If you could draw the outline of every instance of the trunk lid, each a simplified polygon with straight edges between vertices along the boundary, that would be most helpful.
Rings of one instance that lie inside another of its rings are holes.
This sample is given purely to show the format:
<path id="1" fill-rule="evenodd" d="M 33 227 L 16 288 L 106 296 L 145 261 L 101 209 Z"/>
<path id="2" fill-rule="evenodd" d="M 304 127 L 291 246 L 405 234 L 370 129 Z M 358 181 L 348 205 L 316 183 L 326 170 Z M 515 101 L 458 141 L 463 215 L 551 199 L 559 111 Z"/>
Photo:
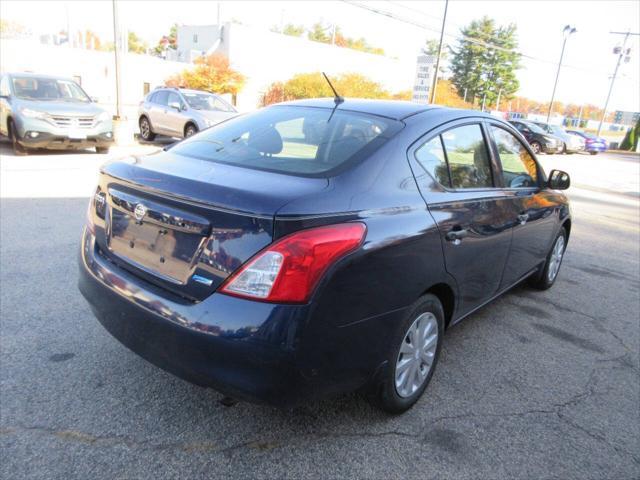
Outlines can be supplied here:
<path id="1" fill-rule="evenodd" d="M 102 167 L 94 208 L 90 213 L 96 226 L 96 239 L 100 255 L 149 282 L 191 300 L 200 300 L 211 294 L 229 275 L 261 249 L 273 241 L 275 213 L 284 205 L 299 197 L 315 193 L 327 187 L 327 179 L 298 177 L 231 166 L 180 156 L 167 151 L 141 157 L 134 157 L 110 163 Z"/>

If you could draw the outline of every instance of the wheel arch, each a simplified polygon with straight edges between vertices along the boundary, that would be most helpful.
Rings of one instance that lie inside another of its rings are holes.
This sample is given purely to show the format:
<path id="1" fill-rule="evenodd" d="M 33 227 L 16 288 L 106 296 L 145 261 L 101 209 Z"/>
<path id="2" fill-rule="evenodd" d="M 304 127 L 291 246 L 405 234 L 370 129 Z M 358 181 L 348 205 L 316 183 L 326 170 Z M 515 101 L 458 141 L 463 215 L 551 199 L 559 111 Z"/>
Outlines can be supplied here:
<path id="1" fill-rule="evenodd" d="M 186 121 L 184 126 L 183 129 L 183 136 L 187 137 L 186 136 L 186 131 L 189 126 L 190 125 L 194 126 L 196 130 L 196 134 L 199 130 L 198 125 L 196 121 L 191 119 Z"/>
<path id="2" fill-rule="evenodd" d="M 566 233 L 566 239 L 568 242 L 570 235 L 572 223 L 570 218 L 566 218 L 568 219 L 565 219 L 561 226 L 561 227 L 565 229 Z"/>
<path id="3" fill-rule="evenodd" d="M 442 304 L 445 316 L 445 328 L 447 328 L 451 322 L 455 309 L 455 301 L 456 299 L 454 289 L 446 283 L 438 283 L 428 288 L 423 294 L 433 294 L 439 299 Z"/>

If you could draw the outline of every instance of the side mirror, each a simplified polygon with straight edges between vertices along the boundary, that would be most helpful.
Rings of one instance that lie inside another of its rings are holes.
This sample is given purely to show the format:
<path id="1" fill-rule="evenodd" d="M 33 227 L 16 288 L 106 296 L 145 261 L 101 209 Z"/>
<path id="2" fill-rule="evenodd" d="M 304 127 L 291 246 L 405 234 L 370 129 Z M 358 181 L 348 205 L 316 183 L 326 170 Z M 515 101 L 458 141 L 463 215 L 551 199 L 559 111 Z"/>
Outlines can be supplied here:
<path id="1" fill-rule="evenodd" d="M 570 178 L 569 174 L 563 171 L 554 169 L 550 173 L 547 184 L 550 189 L 557 190 L 567 190 L 570 186 Z"/>
<path id="2" fill-rule="evenodd" d="M 179 102 L 178 102 L 172 101 L 174 102 L 169 102 L 168 106 L 171 108 L 175 109 L 177 111 L 181 111 L 181 107 Z"/>

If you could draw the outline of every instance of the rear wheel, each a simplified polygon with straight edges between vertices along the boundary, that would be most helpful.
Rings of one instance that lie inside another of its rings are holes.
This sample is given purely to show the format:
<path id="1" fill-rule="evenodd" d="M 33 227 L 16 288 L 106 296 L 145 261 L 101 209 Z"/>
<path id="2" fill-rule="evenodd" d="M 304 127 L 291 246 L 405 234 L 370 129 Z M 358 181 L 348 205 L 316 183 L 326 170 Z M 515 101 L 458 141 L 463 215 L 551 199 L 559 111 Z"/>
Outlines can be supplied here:
<path id="1" fill-rule="evenodd" d="M 440 301 L 434 295 L 428 294 L 418 300 L 398 329 L 391 340 L 387 362 L 389 367 L 375 386 L 371 399 L 374 404 L 383 410 L 390 413 L 401 413 L 412 407 L 422 395 L 428 384 L 434 372 L 441 348 L 444 329 L 444 312 Z"/>
<path id="2" fill-rule="evenodd" d="M 530 278 L 530 284 L 535 288 L 542 290 L 548 289 L 554 284 L 560 269 L 566 247 L 567 234 L 565 228 L 562 227 L 548 255 L 544 265 L 541 267 L 540 271 Z"/>
<path id="3" fill-rule="evenodd" d="M 535 154 L 540 154 L 542 150 L 540 143 L 534 141 L 530 144 L 532 149 Z"/>
<path id="4" fill-rule="evenodd" d="M 196 126 L 194 124 L 190 123 L 186 125 L 184 133 L 184 137 L 187 138 L 193 135 L 198 132 L 198 130 Z"/>
<path id="5" fill-rule="evenodd" d="M 107 146 L 105 147 L 96 147 L 96 153 L 101 154 L 108 154 L 110 149 L 111 148 Z"/>
<path id="6" fill-rule="evenodd" d="M 9 138 L 11 142 L 14 154 L 14 155 L 18 156 L 22 156 L 27 155 L 27 151 L 19 142 L 17 136 L 17 130 L 13 121 L 14 120 L 9 120 L 8 125 L 8 130 Z"/>
<path id="7" fill-rule="evenodd" d="M 140 133 L 140 137 L 145 141 L 153 141 L 156 135 L 152 131 L 150 123 L 146 116 L 142 116 L 139 121 Z"/>
<path id="8" fill-rule="evenodd" d="M 597 155 L 598 151 L 590 151 L 589 153 L 592 155 Z"/>

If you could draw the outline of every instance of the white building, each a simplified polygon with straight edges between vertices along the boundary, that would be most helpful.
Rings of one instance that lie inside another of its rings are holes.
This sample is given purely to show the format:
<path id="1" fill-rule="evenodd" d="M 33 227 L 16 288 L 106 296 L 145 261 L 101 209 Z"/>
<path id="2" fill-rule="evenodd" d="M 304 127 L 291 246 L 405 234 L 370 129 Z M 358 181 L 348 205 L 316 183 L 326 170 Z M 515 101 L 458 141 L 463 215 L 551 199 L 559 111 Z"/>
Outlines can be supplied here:
<path id="1" fill-rule="evenodd" d="M 193 52 L 220 53 L 228 56 L 232 67 L 247 77 L 245 86 L 238 96 L 238 107 L 242 110 L 253 109 L 259 104 L 262 96 L 273 82 L 287 80 L 296 74 L 323 71 L 330 76 L 350 72 L 360 73 L 381 84 L 391 92 L 410 90 L 413 86 L 415 75 L 415 57 L 411 56 L 404 59 L 398 59 L 358 51 L 313 41 L 303 38 L 285 35 L 242 25 L 225 23 L 220 29 L 216 26 L 178 26 L 177 49 L 179 57 L 186 61 L 193 58 Z"/>

